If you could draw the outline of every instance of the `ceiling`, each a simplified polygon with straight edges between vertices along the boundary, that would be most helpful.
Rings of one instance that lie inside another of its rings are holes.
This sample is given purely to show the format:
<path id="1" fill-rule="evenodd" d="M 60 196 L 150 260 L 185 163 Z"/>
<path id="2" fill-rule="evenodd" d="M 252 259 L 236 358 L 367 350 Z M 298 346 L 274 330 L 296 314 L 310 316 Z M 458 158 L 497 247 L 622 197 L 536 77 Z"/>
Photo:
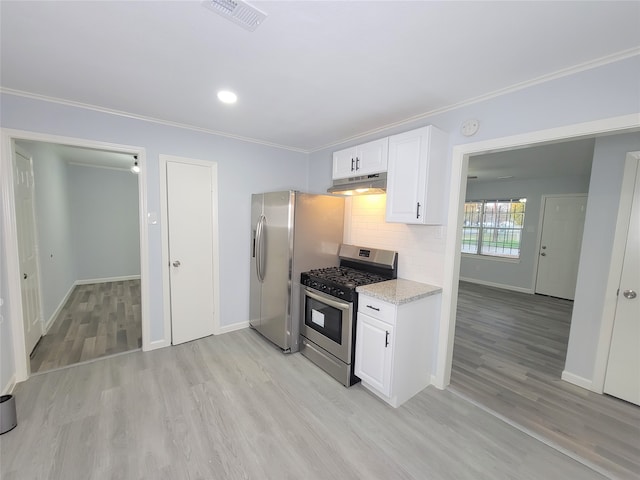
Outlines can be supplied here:
<path id="1" fill-rule="evenodd" d="M 560 142 L 531 147 L 478 155 L 469 157 L 468 181 L 477 183 L 485 182 L 526 180 L 541 178 L 579 176 L 590 177 L 595 141 L 594 137 L 577 140 Z"/>
<path id="2" fill-rule="evenodd" d="M 553 75 L 640 52 L 640 2 L 592 1 L 563 2 L 333 1 L 258 1 L 253 3 L 269 16 L 253 33 L 246 30 L 204 7 L 200 1 L 130 1 L 126 2 L 0 1 L 0 86 L 4 91 L 50 97 L 306 152 L 317 150 L 354 137 Z M 215 93 L 222 88 L 232 89 L 240 96 L 237 104 L 231 106 L 218 103 Z"/>

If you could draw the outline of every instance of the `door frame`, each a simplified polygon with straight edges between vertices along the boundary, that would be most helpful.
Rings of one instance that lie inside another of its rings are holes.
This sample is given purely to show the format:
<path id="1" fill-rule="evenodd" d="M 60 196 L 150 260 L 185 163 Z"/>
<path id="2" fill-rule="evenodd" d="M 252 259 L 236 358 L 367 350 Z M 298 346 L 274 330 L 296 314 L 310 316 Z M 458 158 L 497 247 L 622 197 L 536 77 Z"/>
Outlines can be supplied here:
<path id="1" fill-rule="evenodd" d="M 612 250 L 612 256 L 607 279 L 606 295 L 604 300 L 603 315 L 600 336 L 596 351 L 594 371 L 592 382 L 592 390 L 603 393 L 611 341 L 613 335 L 617 298 L 617 291 L 620 284 L 624 260 L 625 248 L 633 201 L 634 189 L 640 189 L 640 185 L 635 185 L 636 173 L 640 166 L 640 151 L 627 153 L 625 161 L 618 212 Z"/>
<path id="2" fill-rule="evenodd" d="M 214 304 L 213 327 L 213 335 L 227 333 L 220 328 L 220 298 L 219 265 L 220 261 L 219 252 L 218 194 L 218 167 L 217 162 L 160 154 L 159 158 L 161 237 L 162 265 L 163 309 L 164 316 L 163 321 L 164 332 L 169 332 L 169 336 L 165 333 L 164 342 L 168 345 L 172 345 L 172 327 L 170 287 L 169 228 L 168 224 L 167 165 L 169 161 L 211 168 L 211 175 L 213 192 L 212 197 L 212 207 L 213 243 L 212 247 L 213 269 L 213 300 Z"/>
<path id="3" fill-rule="evenodd" d="M 460 220 L 463 215 L 467 181 L 468 162 L 471 155 L 500 151 L 580 138 L 589 136 L 615 134 L 640 130 L 640 115 L 636 113 L 537 131 L 471 143 L 452 145 L 451 168 L 449 180 L 449 192 L 447 220 L 448 230 L 445 242 L 442 307 L 437 345 L 437 360 L 433 384 L 440 389 L 444 389 L 450 383 L 457 308 L 458 287 L 461 255 L 459 246 L 462 239 L 462 224 Z M 600 337 L 601 342 L 604 334 L 601 330 Z"/>
<path id="4" fill-rule="evenodd" d="M 150 320 L 149 316 L 150 302 L 149 280 L 148 229 L 146 216 L 147 206 L 146 202 L 147 194 L 146 152 L 143 147 L 111 143 L 11 129 L 2 129 L 1 135 L 0 182 L 3 206 L 3 229 L 2 234 L 7 256 L 6 260 L 8 301 L 6 307 L 7 316 L 11 326 L 15 375 L 10 384 L 27 380 L 30 375 L 29 357 L 25 347 L 24 330 L 22 324 L 23 311 L 21 301 L 21 290 L 20 285 L 10 281 L 11 278 L 18 278 L 20 274 L 18 249 L 14 189 L 13 180 L 14 176 L 12 147 L 15 140 L 23 140 L 67 145 L 84 148 L 112 151 L 138 155 L 138 160 L 141 170 L 138 174 L 138 188 L 141 274 L 141 307 L 142 351 L 152 350 L 150 338 Z"/>
<path id="5" fill-rule="evenodd" d="M 565 197 L 563 198 L 572 197 L 586 197 L 588 200 L 588 192 L 586 193 L 578 193 L 556 194 L 543 194 L 541 197 L 540 211 L 537 234 L 536 247 L 536 252 L 538 252 L 538 258 L 533 268 L 532 289 L 532 293 L 536 294 L 538 268 L 540 259 L 539 253 L 541 248 L 542 238 L 546 201 L 548 198 Z M 583 233 L 584 235 L 584 228 Z"/>

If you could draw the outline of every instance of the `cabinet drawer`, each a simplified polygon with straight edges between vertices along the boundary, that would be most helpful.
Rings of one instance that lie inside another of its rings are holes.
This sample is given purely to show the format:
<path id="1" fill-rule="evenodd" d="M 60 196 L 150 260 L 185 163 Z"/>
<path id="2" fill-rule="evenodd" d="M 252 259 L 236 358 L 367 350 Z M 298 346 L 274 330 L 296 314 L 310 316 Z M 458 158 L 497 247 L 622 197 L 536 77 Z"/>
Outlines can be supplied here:
<path id="1" fill-rule="evenodd" d="M 395 324 L 396 309 L 395 305 L 366 295 L 360 294 L 358 298 L 358 311 L 377 319 L 393 325 Z"/>

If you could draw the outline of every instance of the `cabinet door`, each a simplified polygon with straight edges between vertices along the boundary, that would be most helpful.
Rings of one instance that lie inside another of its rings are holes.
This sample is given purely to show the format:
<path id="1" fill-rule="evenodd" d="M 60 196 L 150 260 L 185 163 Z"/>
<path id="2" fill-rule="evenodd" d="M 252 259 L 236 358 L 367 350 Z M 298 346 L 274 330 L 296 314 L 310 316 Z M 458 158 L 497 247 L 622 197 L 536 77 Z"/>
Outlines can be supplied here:
<path id="1" fill-rule="evenodd" d="M 332 179 L 337 179 L 348 178 L 356 175 L 356 147 L 345 149 L 333 153 L 333 168 Z"/>
<path id="2" fill-rule="evenodd" d="M 358 313 L 357 318 L 355 364 L 355 374 L 362 380 L 386 396 L 390 396 L 391 390 L 391 373 L 393 349 L 393 326 L 361 313 Z"/>
<path id="3" fill-rule="evenodd" d="M 379 140 L 374 141 L 363 144 L 356 147 L 356 160 L 355 164 L 357 176 L 383 172 L 387 171 L 388 153 L 388 138 L 384 138 Z"/>
<path id="4" fill-rule="evenodd" d="M 429 126 L 389 137 L 389 148 L 386 215 L 386 221 L 413 224 L 423 224 L 440 225 L 444 223 L 445 215 L 446 192 L 445 187 L 448 145 L 448 137 L 446 133 L 432 126 Z"/>
<path id="5" fill-rule="evenodd" d="M 425 186 L 427 162 L 428 134 L 425 127 L 389 137 L 389 155 L 387 187 L 386 220 L 390 222 L 413 223 L 423 223 L 425 206 Z"/>

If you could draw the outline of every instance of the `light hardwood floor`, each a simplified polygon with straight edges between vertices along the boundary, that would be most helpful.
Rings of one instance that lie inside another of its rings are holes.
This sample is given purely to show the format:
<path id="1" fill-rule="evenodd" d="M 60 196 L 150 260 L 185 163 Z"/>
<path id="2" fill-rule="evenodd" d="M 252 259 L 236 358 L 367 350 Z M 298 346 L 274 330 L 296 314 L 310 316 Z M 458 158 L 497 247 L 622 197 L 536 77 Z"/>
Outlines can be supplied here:
<path id="1" fill-rule="evenodd" d="M 616 478 L 640 479 L 640 407 L 606 395 L 599 395 L 561 380 L 566 354 L 573 302 L 549 297 L 514 292 L 465 282 L 460 283 L 451 383 L 451 389 L 484 406 L 538 436 L 585 459 Z"/>
<path id="2" fill-rule="evenodd" d="M 127 280 L 76 286 L 46 335 L 42 337 L 31 355 L 30 364 L 32 374 L 141 348 L 140 280 Z"/>
<path id="3" fill-rule="evenodd" d="M 396 410 L 357 385 L 347 389 L 299 354 L 284 355 L 256 333 L 247 329 L 150 352 L 136 352 L 34 376 L 15 387 L 19 426 L 0 438 L 0 477 L 4 480 L 185 479 L 424 480 L 524 480 L 557 479 L 603 480 L 603 476 L 521 432 L 446 390 L 427 388 Z"/>

